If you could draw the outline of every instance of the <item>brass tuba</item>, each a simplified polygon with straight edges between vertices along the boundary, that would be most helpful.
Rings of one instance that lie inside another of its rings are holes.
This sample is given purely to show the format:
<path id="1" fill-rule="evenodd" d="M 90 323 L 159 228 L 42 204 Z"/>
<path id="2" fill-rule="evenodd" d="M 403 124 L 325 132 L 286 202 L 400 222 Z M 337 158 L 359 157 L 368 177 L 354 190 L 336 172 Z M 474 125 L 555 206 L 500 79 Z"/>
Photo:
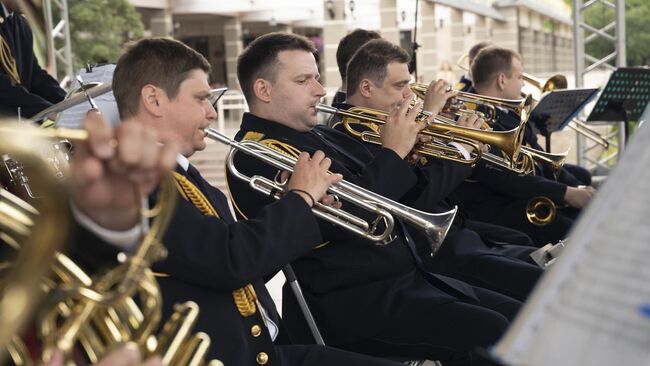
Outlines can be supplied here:
<path id="1" fill-rule="evenodd" d="M 31 186 L 43 192 L 47 192 L 47 197 L 40 200 L 33 206 L 9 191 L 9 187 L 4 182 L 0 182 L 0 241 L 2 262 L 0 269 L 0 363 L 4 362 L 8 351 L 12 353 L 16 350 L 12 345 L 26 322 L 30 319 L 43 294 L 39 287 L 42 278 L 46 276 L 55 254 L 63 245 L 67 235 L 67 218 L 65 214 L 67 202 L 64 188 L 53 175 L 49 174 L 47 163 L 34 151 L 36 146 L 43 142 L 27 136 L 14 136 L 2 132 L 0 136 L 0 146 L 2 153 L 9 154 L 35 169 L 31 179 Z M 6 125 L 8 121 L 0 121 L 0 125 Z"/>
<path id="2" fill-rule="evenodd" d="M 152 210 L 143 211 L 143 219 L 154 218 L 150 229 L 133 255 L 127 256 L 124 261 L 104 274 L 90 277 L 67 256 L 57 252 L 49 265 L 54 275 L 41 280 L 41 288 L 47 292 L 47 303 L 35 317 L 36 333 L 43 345 L 43 356 L 46 360 L 54 349 L 62 350 L 69 364 L 72 359 L 72 352 L 78 343 L 91 363 L 95 363 L 116 345 L 128 342 L 136 343 L 143 356 L 160 355 L 166 365 L 203 365 L 210 340 L 205 333 L 192 334 L 191 329 L 198 316 L 198 306 L 192 302 L 176 305 L 175 312 L 162 328 L 162 333 L 154 334 L 160 323 L 162 301 L 158 285 L 149 266 L 167 254 L 161 240 L 174 210 L 177 195 L 171 175 L 167 175 L 161 180 L 159 202 Z M 0 126 L 0 136 L 11 136 L 12 140 L 27 138 L 32 139 L 36 136 L 45 137 L 65 138 L 75 141 L 87 139 L 87 133 L 81 130 L 41 129 L 20 125 L 5 125 Z M 33 361 L 18 337 L 14 337 L 7 347 L 15 365 L 31 365 Z M 47 193 L 33 201 L 40 207 L 42 202 L 47 202 L 51 195 Z M 63 199 L 63 207 L 67 207 L 67 195 L 56 194 L 51 196 Z M 48 212 L 47 217 L 68 217 L 60 212 Z M 65 225 L 58 225 L 57 232 L 61 232 Z M 30 274 L 33 278 L 34 268 L 29 268 Z M 23 162 L 22 157 L 16 155 L 16 160 Z M 209 364 L 218 365 L 219 361 L 214 360 Z M 39 170 L 47 173 L 47 168 Z"/>

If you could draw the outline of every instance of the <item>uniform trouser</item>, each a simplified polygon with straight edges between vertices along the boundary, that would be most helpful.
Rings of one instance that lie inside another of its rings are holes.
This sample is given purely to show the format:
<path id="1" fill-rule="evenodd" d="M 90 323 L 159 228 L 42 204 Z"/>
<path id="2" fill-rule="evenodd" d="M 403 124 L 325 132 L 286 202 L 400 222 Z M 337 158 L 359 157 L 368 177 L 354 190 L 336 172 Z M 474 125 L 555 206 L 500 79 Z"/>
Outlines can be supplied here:
<path id="1" fill-rule="evenodd" d="M 491 290 L 524 302 L 541 276 L 543 271 L 539 266 L 521 260 L 498 255 L 483 254 L 469 257 L 462 261 L 451 261 L 442 265 L 435 263 L 435 259 L 430 261 L 425 259 L 424 264 L 428 270 L 461 280 L 469 284 Z"/>
<path id="2" fill-rule="evenodd" d="M 336 365 L 357 366 L 400 366 L 401 364 L 397 362 L 356 353 L 325 346 L 313 345 L 281 345 L 275 347 L 281 366 L 332 366 Z"/>
<path id="3" fill-rule="evenodd" d="M 508 297 L 486 289 L 474 288 L 480 303 L 472 303 L 459 300 L 431 307 L 431 316 L 423 317 L 409 324 L 396 324 L 365 340 L 350 344 L 338 345 L 338 347 L 374 356 L 405 359 L 418 359 L 439 360 L 445 365 L 483 365 L 483 361 L 478 359 L 473 351 L 477 347 L 486 347 L 496 342 L 503 334 L 521 306 L 520 302 Z"/>
<path id="4" fill-rule="evenodd" d="M 531 238 L 523 232 L 499 225 L 491 224 L 480 221 L 470 220 L 465 220 L 465 227 L 476 232 L 483 240 L 492 242 L 503 243 L 526 246 L 533 246 L 534 244 Z"/>

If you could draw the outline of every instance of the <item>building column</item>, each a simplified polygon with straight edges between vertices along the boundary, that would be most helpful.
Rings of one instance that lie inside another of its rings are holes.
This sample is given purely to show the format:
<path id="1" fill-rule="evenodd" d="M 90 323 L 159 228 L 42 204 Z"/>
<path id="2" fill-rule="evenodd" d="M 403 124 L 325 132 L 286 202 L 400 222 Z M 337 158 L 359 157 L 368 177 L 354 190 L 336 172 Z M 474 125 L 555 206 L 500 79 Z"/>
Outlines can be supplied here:
<path id="1" fill-rule="evenodd" d="M 437 52 L 437 41 L 436 30 L 437 26 L 435 18 L 435 3 L 432 1 L 425 1 L 420 2 L 422 18 L 421 19 L 422 23 L 420 32 L 422 42 L 421 47 L 418 51 L 417 56 L 419 78 L 422 79 L 416 81 L 425 82 L 430 82 L 436 75 L 438 67 Z"/>
<path id="2" fill-rule="evenodd" d="M 465 27 L 463 23 L 463 11 L 456 8 L 451 8 L 451 53 L 451 57 L 448 61 L 451 63 L 453 68 L 456 73 L 461 73 L 465 71 L 459 69 L 454 63 L 466 52 L 465 41 L 466 36 Z M 443 60 L 438 60 L 439 65 Z"/>
<path id="3" fill-rule="evenodd" d="M 225 52 L 224 52 L 226 67 L 226 79 L 227 85 L 230 89 L 241 90 L 240 86 L 237 79 L 237 59 L 243 50 L 242 33 L 242 26 L 239 17 L 232 17 L 225 20 L 223 29 Z"/>
<path id="4" fill-rule="evenodd" d="M 344 19 L 345 0 L 324 1 L 324 22 L 322 35 L 324 48 L 323 54 L 321 56 L 321 60 L 324 70 L 321 70 L 321 83 L 327 88 L 339 88 L 341 85 L 341 80 L 336 61 L 336 53 L 340 40 L 347 34 L 346 23 Z"/>
<path id="5" fill-rule="evenodd" d="M 396 0 L 380 0 L 379 4 L 380 18 L 380 25 L 381 35 L 383 39 L 387 40 L 396 45 L 400 45 L 399 30 L 397 20 L 397 7 Z"/>
<path id="6" fill-rule="evenodd" d="M 499 8 L 500 13 L 507 19 L 504 22 L 496 21 L 491 22 L 493 27 L 491 38 L 494 42 L 496 44 L 502 47 L 509 48 L 514 50 L 520 52 L 519 45 L 519 23 L 518 8 L 514 6 L 510 7 Z"/>
<path id="7" fill-rule="evenodd" d="M 173 23 L 171 11 L 168 7 L 167 9 L 156 10 L 154 14 L 151 17 L 150 22 L 150 26 L 152 37 L 173 37 Z"/>
<path id="8" fill-rule="evenodd" d="M 485 16 L 480 15 L 476 14 L 475 21 L 473 28 L 474 40 L 474 44 L 484 41 L 488 40 L 489 38 L 487 26 L 487 20 Z M 465 50 L 469 52 L 469 49 Z M 472 44 L 470 48 L 474 45 Z"/>

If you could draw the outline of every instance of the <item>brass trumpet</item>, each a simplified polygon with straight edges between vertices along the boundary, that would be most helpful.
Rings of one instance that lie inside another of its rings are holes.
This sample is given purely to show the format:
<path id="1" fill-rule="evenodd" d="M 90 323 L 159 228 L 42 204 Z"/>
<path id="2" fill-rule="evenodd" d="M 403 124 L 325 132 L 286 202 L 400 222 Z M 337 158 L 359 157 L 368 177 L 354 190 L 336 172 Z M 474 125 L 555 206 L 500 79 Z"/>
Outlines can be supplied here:
<path id="1" fill-rule="evenodd" d="M 537 226 L 543 226 L 547 225 L 552 222 L 555 218 L 557 209 L 553 201 L 548 198 L 544 196 L 539 196 L 530 200 L 527 205 L 526 210 L 526 216 L 529 222 Z"/>
<path id="2" fill-rule="evenodd" d="M 480 116 L 490 125 L 495 124 L 498 117 L 497 107 L 508 109 L 520 116 L 522 121 L 527 121 L 529 115 L 533 104 L 533 100 L 531 95 L 524 96 L 520 99 L 506 99 L 489 97 L 472 93 L 458 91 L 454 97 L 450 98 L 442 109 L 441 113 L 458 114 L 468 114 L 475 113 L 478 106 L 484 107 L 485 111 Z M 410 88 L 419 98 L 424 99 L 429 85 L 422 83 L 411 83 Z"/>
<path id="3" fill-rule="evenodd" d="M 392 240 L 391 235 L 394 228 L 394 216 L 422 231 L 426 236 L 431 246 L 433 255 L 438 251 L 452 223 L 458 207 L 444 213 L 428 213 L 417 210 L 382 196 L 356 185 L 343 180 L 329 188 L 328 192 L 337 196 L 369 212 L 377 215 L 377 219 L 370 223 L 343 210 L 317 203 L 311 208 L 315 216 L 348 230 L 359 236 L 379 244 L 386 244 Z M 226 159 L 227 169 L 238 179 L 248 182 L 252 189 L 275 198 L 279 199 L 286 190 L 282 183 L 260 176 L 250 177 L 240 172 L 234 165 L 234 159 L 236 152 L 240 151 L 282 171 L 292 172 L 297 160 L 281 153 L 255 141 L 244 141 L 238 142 L 222 134 L 213 128 L 205 130 L 207 137 L 231 147 Z M 380 222 L 385 222 L 385 230 L 377 232 Z"/>
<path id="4" fill-rule="evenodd" d="M 527 174 L 518 163 L 525 124 L 509 131 L 488 131 L 457 126 L 453 120 L 438 115 L 421 133 L 432 137 L 432 142 L 417 144 L 414 149 L 414 153 L 440 158 L 464 164 L 474 165 L 481 158 L 491 164 L 505 168 L 521 174 Z M 359 122 L 366 122 L 381 125 L 385 123 L 387 112 L 366 108 L 354 107 L 348 110 L 342 110 L 326 105 L 320 104 L 316 106 L 317 111 L 338 115 L 344 117 L 343 123 L 348 132 L 364 141 L 380 145 L 379 135 L 375 132 L 367 131 L 357 131 L 352 127 Z M 451 142 L 457 142 L 471 145 L 474 149 L 471 159 L 466 160 L 457 148 L 447 145 Z M 506 154 L 505 159 L 490 153 L 483 153 L 475 140 L 497 147 Z M 431 115 L 424 112 L 417 119 L 427 118 Z"/>
<path id="5" fill-rule="evenodd" d="M 522 155 L 524 155 L 531 159 L 531 163 L 536 162 L 543 164 L 549 167 L 555 178 L 557 180 L 565 162 L 566 158 L 568 154 L 568 151 L 561 153 L 551 153 L 537 150 L 527 146 L 523 145 L 522 148 Z M 534 172 L 534 165 L 532 168 L 532 172 Z"/>

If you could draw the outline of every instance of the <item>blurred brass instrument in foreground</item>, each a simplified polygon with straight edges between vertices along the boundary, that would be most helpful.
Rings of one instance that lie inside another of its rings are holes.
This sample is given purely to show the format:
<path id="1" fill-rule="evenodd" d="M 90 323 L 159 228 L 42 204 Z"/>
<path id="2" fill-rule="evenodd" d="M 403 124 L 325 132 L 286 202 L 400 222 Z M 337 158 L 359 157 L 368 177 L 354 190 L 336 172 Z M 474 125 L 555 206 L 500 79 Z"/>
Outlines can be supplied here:
<path id="1" fill-rule="evenodd" d="M 31 186 L 48 195 L 34 204 L 36 208 L 10 192 L 4 181 L 0 183 L 0 254 L 1 258 L 0 273 L 0 363 L 6 363 L 7 350 L 11 355 L 25 348 L 17 349 L 13 344 L 19 340 L 17 336 L 32 316 L 35 307 L 39 304 L 43 294 L 40 288 L 41 281 L 47 274 L 56 252 L 62 247 L 67 235 L 67 201 L 64 188 L 56 178 L 50 174 L 46 162 L 35 152 L 38 145 L 46 142 L 26 136 L 15 136 L 5 133 L 0 133 L 0 154 L 10 154 L 32 168 L 35 172 L 31 177 Z M 0 120 L 0 126 L 9 122 Z"/>
<path id="2" fill-rule="evenodd" d="M 153 218 L 151 227 L 134 253 L 110 270 L 91 278 L 70 258 L 60 253 L 55 254 L 53 262 L 40 267 L 50 267 L 54 275 L 49 278 L 41 279 L 40 286 L 47 294 L 45 306 L 35 316 L 34 324 L 37 336 L 42 345 L 44 359 L 48 359 L 55 349 L 62 350 L 67 364 L 74 364 L 73 350 L 81 348 L 90 363 L 96 363 L 116 346 L 128 342 L 136 343 L 143 357 L 154 355 L 161 356 L 165 365 L 203 365 L 210 341 L 209 337 L 203 333 L 192 334 L 191 329 L 198 316 L 198 306 L 191 302 L 176 305 L 175 312 L 162 328 L 161 334 L 154 334 L 159 327 L 162 309 L 162 300 L 158 285 L 149 267 L 154 262 L 164 257 L 166 252 L 161 240 L 175 207 L 176 195 L 172 175 L 165 175 L 161 180 L 158 204 L 150 210 L 143 211 L 143 220 Z M 37 137 L 52 137 L 80 141 L 87 139 L 87 133 L 81 130 L 41 129 L 29 126 L 12 124 L 0 124 L 0 136 L 11 136 L 12 140 L 33 139 Z M 15 365 L 30 365 L 35 363 L 20 339 L 14 336 L 7 348 Z M 67 207 L 66 194 L 51 194 L 46 189 L 34 201 L 38 208 L 52 196 L 63 200 L 63 207 Z M 42 217 L 65 218 L 69 215 L 64 208 L 56 212 L 47 211 Z M 14 157 L 24 165 L 31 179 L 33 170 L 20 155 Z M 66 225 L 60 223 L 56 228 L 56 232 L 62 232 Z M 31 266 L 26 269 L 32 277 L 35 269 Z M 210 365 L 220 365 L 219 361 L 213 360 Z M 47 174 L 49 169 L 39 169 Z M 41 238 L 45 244 L 50 240 Z M 38 180 L 30 179 L 30 183 Z"/>
<path id="3" fill-rule="evenodd" d="M 435 255 L 442 244 L 457 212 L 457 207 L 443 213 L 432 213 L 420 211 L 385 197 L 347 181 L 343 180 L 329 187 L 328 192 L 376 216 L 370 224 L 364 219 L 345 211 L 316 202 L 312 208 L 313 215 L 349 231 L 363 238 L 373 241 L 378 245 L 389 244 L 393 239 L 392 234 L 396 217 L 419 230 L 426 236 L 431 247 L 431 256 Z M 226 159 L 226 165 L 229 172 L 242 181 L 248 182 L 251 188 L 259 192 L 272 197 L 278 200 L 286 191 L 286 185 L 282 182 L 275 181 L 259 175 L 248 176 L 238 170 L 234 163 L 234 158 L 237 152 L 242 152 L 271 166 L 281 171 L 293 172 L 297 159 L 291 156 L 286 155 L 256 141 L 248 140 L 238 142 L 226 136 L 214 129 L 210 128 L 206 130 L 207 137 L 231 147 Z M 381 231 L 377 231 L 380 223 L 384 224 L 385 228 Z"/>
<path id="4" fill-rule="evenodd" d="M 430 142 L 416 144 L 412 152 L 422 155 L 439 158 L 463 164 L 474 165 L 480 158 L 490 164 L 508 169 L 521 174 L 529 173 L 529 167 L 521 165 L 520 155 L 521 143 L 525 126 L 523 123 L 518 127 L 509 131 L 490 131 L 456 126 L 454 121 L 443 116 L 437 115 L 420 134 L 432 137 Z M 381 144 L 379 134 L 373 131 L 358 131 L 354 127 L 364 123 L 370 123 L 379 126 L 383 125 L 389 113 L 368 108 L 353 107 L 348 110 L 342 110 L 326 105 L 320 104 L 316 106 L 317 111 L 341 116 L 347 132 L 356 137 L 370 143 Z M 472 146 L 474 150 L 470 159 L 466 160 L 458 149 L 450 145 L 450 142 L 464 143 Z M 496 147 L 504 153 L 506 157 L 502 157 L 489 153 L 483 153 L 476 141 Z M 421 120 L 431 116 L 424 112 L 417 118 Z"/>

